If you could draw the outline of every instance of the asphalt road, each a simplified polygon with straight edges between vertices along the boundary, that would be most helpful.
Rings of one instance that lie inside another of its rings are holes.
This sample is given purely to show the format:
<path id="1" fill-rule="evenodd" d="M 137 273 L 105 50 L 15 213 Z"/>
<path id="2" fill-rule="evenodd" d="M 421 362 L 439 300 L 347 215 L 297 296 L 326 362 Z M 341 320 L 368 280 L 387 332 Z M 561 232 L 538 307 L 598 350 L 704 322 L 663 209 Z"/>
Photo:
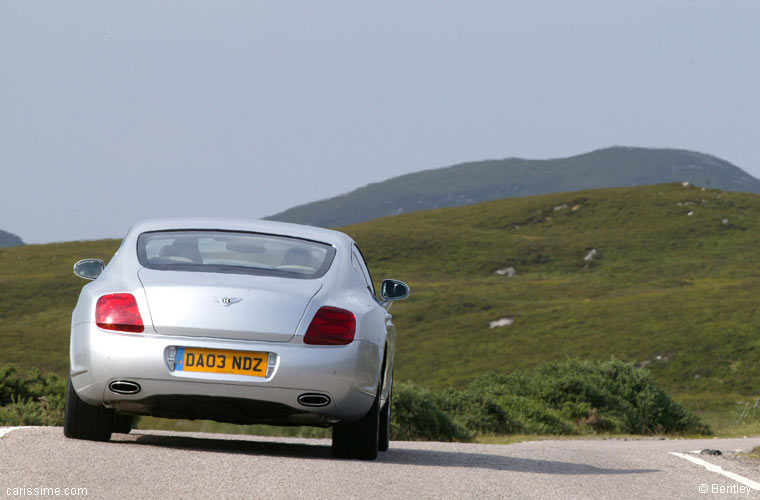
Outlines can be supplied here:
<path id="1" fill-rule="evenodd" d="M 61 428 L 20 428 L 0 437 L 0 498 L 65 498 L 66 488 L 87 488 L 87 494 L 68 498 L 163 498 L 185 499 L 202 498 L 279 499 L 464 498 L 573 499 L 592 498 L 619 499 L 724 498 L 760 498 L 760 463 L 732 452 L 760 447 L 760 438 L 688 440 L 572 440 L 538 441 L 504 445 L 416 442 L 392 442 L 391 449 L 372 462 L 331 459 L 328 440 L 273 438 L 135 430 L 130 435 L 115 435 L 108 444 L 64 439 Z M 59 488 L 59 495 L 34 496 L 41 488 Z M 723 456 L 704 455 L 692 452 L 708 448 L 722 450 Z M 704 464 L 721 467 L 732 478 L 706 469 Z"/>

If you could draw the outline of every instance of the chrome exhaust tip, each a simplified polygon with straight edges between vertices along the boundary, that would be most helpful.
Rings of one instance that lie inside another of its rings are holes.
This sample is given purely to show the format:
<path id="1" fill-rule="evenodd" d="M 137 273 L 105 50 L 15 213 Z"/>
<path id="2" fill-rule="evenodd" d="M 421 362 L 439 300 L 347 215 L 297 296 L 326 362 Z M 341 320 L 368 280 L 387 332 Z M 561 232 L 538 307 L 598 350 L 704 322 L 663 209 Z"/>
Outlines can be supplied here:
<path id="1" fill-rule="evenodd" d="M 139 393 L 141 389 L 140 385 L 135 382 L 122 380 L 118 380 L 110 383 L 108 387 L 110 391 L 120 394 L 135 394 Z"/>
<path id="2" fill-rule="evenodd" d="M 298 397 L 298 401 L 302 406 L 313 407 L 320 407 L 327 406 L 331 401 L 330 397 L 326 395 L 317 393 L 304 393 Z"/>

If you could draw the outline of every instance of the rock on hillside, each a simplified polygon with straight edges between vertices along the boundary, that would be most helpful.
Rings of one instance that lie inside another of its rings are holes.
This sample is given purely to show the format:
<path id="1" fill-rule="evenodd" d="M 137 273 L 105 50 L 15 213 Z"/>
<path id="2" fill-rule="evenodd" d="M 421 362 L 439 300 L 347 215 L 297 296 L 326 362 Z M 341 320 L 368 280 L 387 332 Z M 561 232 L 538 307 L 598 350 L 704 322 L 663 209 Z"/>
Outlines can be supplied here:
<path id="1" fill-rule="evenodd" d="M 467 163 L 409 174 L 366 186 L 336 197 L 295 207 L 269 217 L 274 220 L 307 224 L 325 227 L 337 227 L 361 222 L 385 216 L 443 207 L 457 206 L 513 197 L 611 187 L 624 187 L 686 181 L 695 185 L 731 191 L 760 193 L 760 181 L 729 162 L 704 154 L 684 150 L 613 147 L 571 157 L 547 160 L 529 160 L 514 158 Z"/>
<path id="2" fill-rule="evenodd" d="M 25 245 L 21 238 L 11 233 L 0 230 L 0 247 L 7 247 Z"/>

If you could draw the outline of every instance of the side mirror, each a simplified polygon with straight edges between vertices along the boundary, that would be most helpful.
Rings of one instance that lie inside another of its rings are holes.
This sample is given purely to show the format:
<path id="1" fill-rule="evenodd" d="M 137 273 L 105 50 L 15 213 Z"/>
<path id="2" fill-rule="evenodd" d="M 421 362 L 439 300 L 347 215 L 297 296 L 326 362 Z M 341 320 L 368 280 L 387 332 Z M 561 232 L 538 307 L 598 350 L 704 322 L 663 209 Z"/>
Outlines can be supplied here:
<path id="1" fill-rule="evenodd" d="M 401 300 L 407 298 L 410 292 L 409 287 L 404 283 L 398 280 L 386 279 L 381 283 L 381 298 L 384 300 Z"/>
<path id="2" fill-rule="evenodd" d="M 104 269 L 105 265 L 104 261 L 100 259 L 83 259 L 75 263 L 73 270 L 75 275 L 83 279 L 92 280 L 97 279 Z"/>

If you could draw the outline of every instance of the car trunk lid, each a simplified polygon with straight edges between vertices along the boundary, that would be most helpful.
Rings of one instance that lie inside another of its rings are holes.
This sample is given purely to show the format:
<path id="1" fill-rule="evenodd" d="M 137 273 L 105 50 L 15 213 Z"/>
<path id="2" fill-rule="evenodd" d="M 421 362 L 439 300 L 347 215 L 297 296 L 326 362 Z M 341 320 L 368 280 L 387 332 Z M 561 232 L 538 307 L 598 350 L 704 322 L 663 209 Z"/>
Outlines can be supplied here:
<path id="1" fill-rule="evenodd" d="M 239 274 L 154 270 L 142 268 L 138 275 L 145 291 L 154 328 L 159 334 L 265 341 L 284 342 L 291 340 L 310 301 L 323 285 L 319 279 L 297 279 Z"/>

